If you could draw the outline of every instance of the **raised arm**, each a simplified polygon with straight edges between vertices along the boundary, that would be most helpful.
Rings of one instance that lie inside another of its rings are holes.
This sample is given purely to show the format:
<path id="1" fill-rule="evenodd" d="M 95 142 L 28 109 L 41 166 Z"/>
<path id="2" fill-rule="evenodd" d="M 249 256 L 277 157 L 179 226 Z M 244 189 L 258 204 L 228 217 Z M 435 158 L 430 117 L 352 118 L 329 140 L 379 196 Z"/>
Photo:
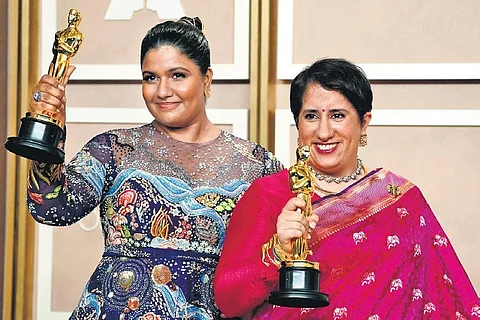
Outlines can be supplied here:
<path id="1" fill-rule="evenodd" d="M 94 138 L 81 149 L 68 165 L 58 164 L 48 164 L 36 162 L 32 162 L 29 173 L 27 192 L 28 208 L 34 219 L 42 223 L 52 225 L 71 225 L 92 211 L 100 202 L 103 189 L 113 175 L 115 166 L 111 152 L 110 139 L 106 133 Z"/>

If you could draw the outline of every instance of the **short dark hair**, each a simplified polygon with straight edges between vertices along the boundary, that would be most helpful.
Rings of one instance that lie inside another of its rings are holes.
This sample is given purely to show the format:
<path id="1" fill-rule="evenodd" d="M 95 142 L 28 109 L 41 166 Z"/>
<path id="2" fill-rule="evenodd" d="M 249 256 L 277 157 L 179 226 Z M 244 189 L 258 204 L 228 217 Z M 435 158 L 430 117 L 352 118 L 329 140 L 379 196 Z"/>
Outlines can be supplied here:
<path id="1" fill-rule="evenodd" d="M 327 90 L 332 90 L 341 93 L 355 107 L 361 123 L 363 122 L 363 116 L 372 109 L 373 94 L 368 80 L 363 70 L 356 65 L 344 59 L 336 58 L 325 58 L 317 61 L 300 72 L 294 79 L 291 84 L 290 91 L 290 107 L 297 125 L 300 111 L 303 103 L 303 98 L 306 90 L 309 84 L 317 84 Z"/>
<path id="2" fill-rule="evenodd" d="M 173 46 L 195 63 L 204 75 L 211 65 L 210 58 L 210 51 L 209 44 L 202 30 L 202 25 L 201 21 L 198 17 L 192 18 L 184 17 L 177 21 L 166 21 L 158 24 L 149 30 L 143 39 L 141 45 L 140 62 L 142 66 L 146 54 L 149 50 L 158 48 L 162 46 Z"/>

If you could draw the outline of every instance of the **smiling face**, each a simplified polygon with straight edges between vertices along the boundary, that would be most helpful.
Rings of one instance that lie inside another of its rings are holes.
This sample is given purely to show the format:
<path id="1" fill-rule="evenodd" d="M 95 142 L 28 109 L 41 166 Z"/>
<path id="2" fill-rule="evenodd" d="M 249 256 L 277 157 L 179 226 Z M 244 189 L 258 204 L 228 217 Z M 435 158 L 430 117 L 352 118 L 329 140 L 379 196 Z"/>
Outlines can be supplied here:
<path id="1" fill-rule="evenodd" d="M 316 172 L 337 177 L 342 177 L 350 174 L 354 172 L 357 166 L 357 156 L 360 136 L 366 133 L 367 128 L 371 118 L 371 113 L 367 112 L 363 117 L 363 123 L 361 123 L 357 112 L 348 99 L 344 97 L 341 93 L 331 90 L 325 90 L 320 84 L 312 83 L 308 85 L 302 100 L 302 106 L 299 114 L 298 127 L 299 141 L 300 145 L 311 145 L 311 150 L 309 162 Z"/>
<path id="2" fill-rule="evenodd" d="M 192 126 L 201 125 L 208 121 L 205 109 L 205 99 L 204 94 L 205 90 L 210 90 L 212 75 L 211 69 L 208 69 L 205 75 L 202 74 L 198 66 L 175 48 L 171 46 L 162 46 L 158 48 L 149 50 L 145 55 L 142 66 L 142 94 L 148 109 L 155 119 L 155 124 L 160 127 L 173 129 L 186 128 Z"/>

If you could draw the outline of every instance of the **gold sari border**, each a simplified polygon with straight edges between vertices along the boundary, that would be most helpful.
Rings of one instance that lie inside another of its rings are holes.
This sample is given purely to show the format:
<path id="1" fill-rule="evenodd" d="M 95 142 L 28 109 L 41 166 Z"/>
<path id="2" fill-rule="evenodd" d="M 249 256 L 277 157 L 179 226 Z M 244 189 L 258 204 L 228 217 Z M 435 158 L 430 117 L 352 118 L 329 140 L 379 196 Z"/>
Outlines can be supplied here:
<path id="1" fill-rule="evenodd" d="M 406 179 L 400 177 L 397 179 L 403 179 L 402 183 L 398 185 L 390 183 L 385 186 L 385 194 L 379 194 L 378 197 L 381 200 L 373 199 L 366 207 L 362 206 L 362 210 L 355 214 L 342 219 L 339 223 L 320 230 L 316 229 L 312 231 L 312 240 L 310 243 L 313 247 L 320 241 L 340 231 L 365 220 L 373 216 L 382 210 L 392 205 L 402 198 L 407 192 L 415 186 L 413 183 Z M 322 210 L 327 211 L 329 207 L 339 202 L 346 201 L 354 197 L 359 195 L 374 184 L 382 182 L 389 175 L 394 175 L 387 169 L 380 169 L 379 171 L 366 177 L 355 184 L 351 185 L 349 189 L 337 195 L 330 196 L 316 205 L 315 204 L 313 209 L 314 213 Z M 390 191 L 393 187 L 394 191 Z"/>

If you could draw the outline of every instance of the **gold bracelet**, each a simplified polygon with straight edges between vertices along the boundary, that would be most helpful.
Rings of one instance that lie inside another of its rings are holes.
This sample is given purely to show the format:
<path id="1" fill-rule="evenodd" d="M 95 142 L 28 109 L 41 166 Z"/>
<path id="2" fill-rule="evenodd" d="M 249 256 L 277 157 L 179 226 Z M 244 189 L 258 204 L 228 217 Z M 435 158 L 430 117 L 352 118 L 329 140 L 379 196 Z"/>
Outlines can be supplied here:
<path id="1" fill-rule="evenodd" d="M 291 260 L 292 256 L 291 254 L 284 251 L 281 247 L 278 239 L 278 235 L 274 234 L 270 240 L 262 246 L 262 262 L 267 266 L 271 265 L 267 262 L 269 261 L 274 264 L 280 269 L 282 261 L 287 261 Z M 272 254 L 269 253 L 271 249 Z"/>
<path id="2" fill-rule="evenodd" d="M 274 246 L 276 233 L 268 242 L 262 245 L 262 261 L 267 267 L 270 266 L 270 262 L 271 263 L 275 264 L 279 269 L 281 265 L 279 261 L 273 257 L 270 253 L 270 249 Z"/>
<path id="3" fill-rule="evenodd" d="M 278 257 L 280 261 L 287 261 L 292 260 L 293 255 L 284 251 L 281 246 L 278 240 L 278 236 L 275 234 L 276 241 L 273 248 L 273 253 Z"/>

